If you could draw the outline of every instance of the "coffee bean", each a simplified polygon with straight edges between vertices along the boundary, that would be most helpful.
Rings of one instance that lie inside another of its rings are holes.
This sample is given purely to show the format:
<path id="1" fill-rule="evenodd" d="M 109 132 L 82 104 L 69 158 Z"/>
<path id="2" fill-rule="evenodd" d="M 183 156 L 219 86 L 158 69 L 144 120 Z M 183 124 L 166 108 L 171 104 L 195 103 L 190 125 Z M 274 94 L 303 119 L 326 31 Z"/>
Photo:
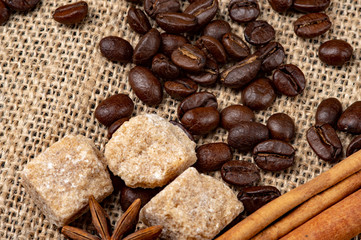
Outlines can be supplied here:
<path id="1" fill-rule="evenodd" d="M 162 78 L 169 79 L 173 79 L 177 78 L 180 74 L 180 71 L 178 67 L 172 63 L 170 59 L 163 54 L 158 54 L 154 56 L 152 62 L 152 71 L 157 75 Z"/>
<path id="2" fill-rule="evenodd" d="M 251 83 L 245 88 L 242 91 L 242 97 L 241 99 L 243 104 L 254 110 L 262 110 L 267 108 L 272 105 L 276 97 L 275 91 L 270 83 L 270 80 L 266 78 L 260 78 Z"/>
<path id="3" fill-rule="evenodd" d="M 303 72 L 296 66 L 292 64 L 287 64 L 279 67 L 274 71 L 273 76 L 273 83 L 276 89 L 281 93 L 285 95 L 293 97 L 299 94 L 304 90 L 306 82 Z"/>
<path id="4" fill-rule="evenodd" d="M 231 0 L 229 4 L 228 10 L 230 15 L 231 19 L 237 22 L 242 23 L 253 21 L 258 17 L 260 13 L 260 9 L 257 0 Z"/>
<path id="5" fill-rule="evenodd" d="M 216 143 L 213 143 L 205 144 L 196 149 L 197 157 L 197 161 L 194 166 L 196 169 L 202 172 L 206 172 L 219 170 L 222 166 L 225 163 L 231 160 L 232 158 L 232 152 L 230 148 L 227 144 L 220 142 Z"/>
<path id="6" fill-rule="evenodd" d="M 204 52 L 207 57 L 218 62 L 219 63 L 225 63 L 227 59 L 227 56 L 224 48 L 220 42 L 216 39 L 212 37 L 208 36 L 201 36 L 197 41 L 195 45 L 196 46 Z"/>
<path id="7" fill-rule="evenodd" d="M 258 167 L 264 170 L 269 171 L 280 171 L 286 169 L 294 164 L 295 149 L 289 144 L 280 140 L 276 140 L 272 139 L 273 140 L 267 140 L 263 142 L 258 144 L 253 150 L 254 160 Z"/>
<path id="8" fill-rule="evenodd" d="M 188 32 L 194 30 L 198 23 L 197 19 L 194 15 L 183 13 L 162 13 L 157 15 L 156 20 L 156 21 L 160 28 L 169 33 L 178 33 L 176 34 Z"/>
<path id="9" fill-rule="evenodd" d="M 298 11 L 303 12 L 311 13 L 316 12 L 321 12 L 325 10 L 326 10 L 330 3 L 330 0 L 316 0 L 318 1 L 312 0 L 294 0 L 293 4 L 293 8 Z"/>
<path id="10" fill-rule="evenodd" d="M 269 132 L 268 128 L 264 125 L 260 123 L 254 122 L 240 122 L 234 127 L 229 130 L 228 139 L 228 144 L 232 147 L 241 151 L 245 152 L 250 150 L 254 147 L 259 143 L 269 139 Z"/>
<path id="11" fill-rule="evenodd" d="M 225 34 L 224 34 L 222 39 L 222 43 L 228 55 L 236 60 L 241 60 L 245 58 L 250 55 L 250 50 L 246 43 L 237 35 L 233 33 L 227 33 Z"/>
<path id="12" fill-rule="evenodd" d="M 353 49 L 351 45 L 346 42 L 342 40 L 329 40 L 321 45 L 319 49 L 319 58 L 325 63 L 329 65 L 338 66 L 340 66 L 344 64 L 351 59 L 351 57 L 353 53 Z"/>
<path id="13" fill-rule="evenodd" d="M 28 11 L 34 8 L 40 1 L 41 0 L 2 0 L 5 5 L 9 8 L 14 11 L 19 11 L 23 12 Z"/>
<path id="14" fill-rule="evenodd" d="M 138 33 L 143 34 L 147 33 L 151 28 L 151 26 L 148 19 L 144 13 L 144 12 L 139 9 L 132 7 L 130 7 L 128 11 L 127 17 L 127 21 L 132 30 L 133 30 Z"/>
<path id="15" fill-rule="evenodd" d="M 158 14 L 163 13 L 179 12 L 180 10 L 180 5 L 178 1 L 179 0 L 144 0 L 144 9 L 148 15 L 149 16 L 152 18 L 155 18 Z"/>
<path id="16" fill-rule="evenodd" d="M 322 124 L 317 124 L 309 129 L 306 134 L 306 137 L 309 144 L 318 157 L 326 161 L 335 161 L 339 157 L 342 152 L 342 145 L 338 137 L 336 131 L 332 127 L 332 126 L 326 123 L 320 123 Z"/>
<path id="17" fill-rule="evenodd" d="M 95 110 L 95 116 L 98 121 L 104 125 L 108 127 L 114 123 L 116 121 L 122 118 L 130 117 L 134 109 L 134 104 L 133 102 L 127 95 L 123 94 L 117 94 L 112 96 L 111 96 L 100 103 Z"/>
<path id="18" fill-rule="evenodd" d="M 350 143 L 347 149 L 346 154 L 347 157 L 355 153 L 361 149 L 361 135 L 360 135 L 356 137 L 350 142 Z"/>
<path id="19" fill-rule="evenodd" d="M 147 33 L 143 36 L 140 39 L 134 50 L 133 57 L 133 63 L 137 64 L 138 65 L 146 65 L 150 63 L 153 56 L 157 53 L 160 46 L 161 39 L 160 34 L 155 28 L 153 28 Z"/>
<path id="20" fill-rule="evenodd" d="M 200 92 L 193 94 L 184 99 L 178 106 L 178 111 L 177 109 L 178 117 L 180 120 L 184 114 L 188 111 L 195 108 L 202 107 L 212 107 L 216 109 L 218 108 L 218 105 L 216 97 L 211 93 L 207 92 Z"/>
<path id="21" fill-rule="evenodd" d="M 224 129 L 229 130 L 234 127 L 238 125 L 240 122 L 247 121 L 253 121 L 255 120 L 255 116 L 252 110 L 249 108 L 245 106 L 239 105 L 232 105 L 225 108 L 221 111 L 221 124 Z"/>
<path id="22" fill-rule="evenodd" d="M 170 123 L 171 123 L 176 126 L 177 126 L 182 129 L 189 138 L 191 141 L 195 141 L 193 136 L 181 123 L 174 121 L 170 121 Z"/>
<path id="23" fill-rule="evenodd" d="M 130 119 L 131 118 L 125 117 L 127 118 L 122 118 L 114 122 L 108 129 L 108 136 L 107 134 L 108 139 L 111 139 L 112 136 L 121 125 L 124 125 L 122 124 Z"/>
<path id="24" fill-rule="evenodd" d="M 292 6 L 293 0 L 268 0 L 268 1 L 273 9 L 278 12 L 281 13 L 285 12 Z"/>
<path id="25" fill-rule="evenodd" d="M 284 48 L 283 47 L 280 43 L 276 42 L 271 42 L 269 43 L 263 47 L 259 48 L 255 53 L 259 58 L 262 62 L 261 66 L 261 70 L 265 72 L 271 72 L 283 63 L 285 56 Z"/>
<path id="26" fill-rule="evenodd" d="M 296 35 L 302 38 L 313 38 L 323 34 L 329 30 L 332 24 L 329 18 L 326 14 L 322 13 L 311 13 L 303 16 L 302 16 L 294 22 L 294 31 Z"/>
<path id="27" fill-rule="evenodd" d="M 248 24 L 247 25 L 244 31 L 245 40 L 249 43 L 253 45 L 262 45 L 266 44 L 271 41 L 274 40 L 275 36 L 275 31 L 273 27 L 265 21 L 261 20 L 257 20 L 259 21 L 254 21 Z"/>
<path id="28" fill-rule="evenodd" d="M 129 207 L 136 199 L 140 199 L 141 201 L 141 207 L 142 207 L 152 199 L 161 189 L 161 188 L 150 189 L 136 188 L 132 188 L 128 187 L 124 184 L 121 189 L 120 198 L 120 204 L 123 211 L 126 211 Z"/>
<path id="29" fill-rule="evenodd" d="M 248 214 L 250 214 L 254 212 L 271 201 L 275 199 L 281 195 L 280 191 L 276 188 L 272 186 L 253 186 L 255 187 L 251 187 L 243 188 L 238 194 L 238 199 L 243 203 L 245 210 Z"/>
<path id="30" fill-rule="evenodd" d="M 222 165 L 221 170 L 221 175 L 223 180 L 228 183 L 239 186 L 250 186 L 255 184 L 259 182 L 260 178 L 260 174 L 258 169 L 255 164 L 249 162 L 243 161 L 234 160 L 226 162 Z"/>
<path id="31" fill-rule="evenodd" d="M 223 71 L 220 76 L 220 80 L 225 86 L 233 88 L 240 88 L 244 86 L 253 80 L 257 75 L 261 67 L 261 62 L 256 55 L 252 55 L 231 67 Z"/>
<path id="32" fill-rule="evenodd" d="M 206 64 L 202 71 L 198 72 L 188 72 L 186 73 L 187 77 L 194 81 L 195 82 L 203 86 L 210 86 L 214 84 L 217 80 L 219 75 L 219 71 L 218 64 L 214 61 L 210 59 L 207 59 Z"/>
<path id="33" fill-rule="evenodd" d="M 231 27 L 229 23 L 223 20 L 212 20 L 203 30 L 203 35 L 212 37 L 218 40 L 219 41 L 221 41 L 224 34 L 232 32 L 231 31 Z"/>
<path id="34" fill-rule="evenodd" d="M 140 100 L 144 103 L 148 105 L 157 105 L 161 103 L 163 97 L 163 93 L 162 86 L 159 80 L 155 77 L 151 71 L 146 68 L 138 66 L 136 66 L 130 70 L 129 75 L 129 83 L 135 93 Z"/>
<path id="35" fill-rule="evenodd" d="M 191 80 L 186 78 L 182 78 L 174 81 L 166 81 L 164 84 L 165 91 L 173 98 L 179 100 L 181 100 L 192 94 L 196 92 L 198 88 L 197 84 Z"/>
<path id="36" fill-rule="evenodd" d="M 361 132 L 361 101 L 356 101 L 358 102 L 355 102 L 346 109 L 341 115 L 337 123 L 337 126 L 339 130 L 354 134 L 360 134 Z"/>
<path id="37" fill-rule="evenodd" d="M 1 0 L 0 1 L 0 25 L 1 25 L 8 21 L 8 20 L 10 16 L 10 12 L 9 10 Z"/>
<path id="38" fill-rule="evenodd" d="M 126 63 L 131 62 L 133 54 L 133 48 L 128 41 L 125 40 L 119 37 L 113 36 L 109 36 L 102 39 L 99 44 L 100 50 L 103 56 L 112 61 L 117 61 L 122 63 Z"/>
<path id="39" fill-rule="evenodd" d="M 80 2 L 79 2 L 62 6 L 56 9 L 53 14 L 53 19 L 58 22 L 64 24 L 70 25 L 79 23 L 87 16 L 88 10 L 88 5 L 86 2 L 82 1 Z"/>
<path id="40" fill-rule="evenodd" d="M 199 108 L 192 109 L 186 112 L 181 119 L 181 122 L 185 127 L 187 129 L 194 135 L 203 135 L 208 133 L 218 127 L 220 118 L 219 113 L 214 107 L 197 107 Z"/>
<path id="41" fill-rule="evenodd" d="M 316 123 L 327 123 L 334 127 L 335 128 L 337 124 L 337 122 L 342 113 L 342 106 L 339 100 L 335 98 L 327 98 L 329 99 L 324 99 L 320 104 L 317 109 L 315 119 L 316 117 Z"/>
<path id="42" fill-rule="evenodd" d="M 183 69 L 187 71 L 196 72 L 198 72 L 202 70 L 206 63 L 206 57 L 204 53 L 198 48 L 190 44 L 186 44 L 173 51 L 171 58 L 174 64 Z"/>
<path id="43" fill-rule="evenodd" d="M 207 24 L 213 19 L 216 14 L 218 10 L 218 1 L 216 0 L 197 0 L 189 5 L 184 11 L 184 13 L 192 15 L 194 15 L 197 19 L 198 24 L 197 29 L 201 28 Z"/>
<path id="44" fill-rule="evenodd" d="M 166 56 L 171 57 L 172 52 L 178 48 L 189 42 L 186 38 L 180 35 L 169 34 L 167 33 L 162 33 L 161 36 L 161 44 L 160 51 L 166 55 Z"/>
<path id="45" fill-rule="evenodd" d="M 294 121 L 291 117 L 284 113 L 276 113 L 271 116 L 267 121 L 267 126 L 270 132 L 271 138 L 274 139 L 282 140 L 283 141 L 288 142 L 292 140 L 295 134 L 295 126 Z"/>

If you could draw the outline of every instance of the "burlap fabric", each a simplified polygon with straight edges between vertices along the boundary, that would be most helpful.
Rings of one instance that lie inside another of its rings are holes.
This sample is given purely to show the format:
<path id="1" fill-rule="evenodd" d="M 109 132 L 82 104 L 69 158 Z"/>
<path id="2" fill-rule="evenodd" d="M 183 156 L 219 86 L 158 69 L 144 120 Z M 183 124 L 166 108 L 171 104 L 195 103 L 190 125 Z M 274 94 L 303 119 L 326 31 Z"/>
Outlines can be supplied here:
<path id="1" fill-rule="evenodd" d="M 127 80 L 127 75 L 132 65 L 124 65 L 108 61 L 99 53 L 98 44 L 104 36 L 113 35 L 123 37 L 135 47 L 140 35 L 130 30 L 126 22 L 126 13 L 130 4 L 123 0 L 105 0 L 89 1 L 89 15 L 83 23 L 75 27 L 67 27 L 52 20 L 52 13 L 58 6 L 71 2 L 67 0 L 49 1 L 42 0 L 35 10 L 25 14 L 15 13 L 4 26 L 0 26 L 0 170 L 0 239 L 64 239 L 57 228 L 49 224 L 21 185 L 19 174 L 25 164 L 68 133 L 82 134 L 92 139 L 102 151 L 107 141 L 106 128 L 98 123 L 94 117 L 94 110 L 100 101 L 113 94 L 126 93 L 133 99 L 136 105 L 133 115 L 149 112 L 156 113 L 168 119 L 176 119 L 176 108 L 179 103 L 165 94 L 163 102 L 156 108 L 143 105 L 131 90 Z M 302 14 L 290 12 L 282 15 L 274 12 L 266 0 L 260 0 L 262 12 L 259 19 L 267 20 L 276 30 L 276 39 L 284 46 L 287 55 L 286 62 L 298 65 L 304 71 L 307 81 L 307 87 L 301 95 L 294 98 L 279 96 L 271 108 L 256 113 L 257 121 L 264 122 L 275 112 L 285 112 L 294 118 L 297 126 L 297 135 L 292 143 L 297 150 L 296 161 L 293 167 L 278 173 L 262 172 L 262 184 L 276 186 L 283 193 L 308 181 L 333 166 L 318 159 L 309 146 L 305 138 L 305 131 L 313 124 L 316 107 L 323 98 L 330 97 L 338 97 L 345 108 L 356 100 L 361 100 L 360 62 L 361 50 L 361 2 L 357 0 L 333 0 L 327 12 L 333 23 L 331 30 L 322 36 L 311 40 L 303 40 L 294 35 L 292 23 Z M 352 61 L 344 66 L 338 68 L 327 66 L 319 61 L 317 50 L 322 42 L 336 38 L 346 40 L 354 47 L 354 55 Z M 217 96 L 220 109 L 232 104 L 240 104 L 240 93 L 219 85 L 206 89 Z M 104 201 L 104 206 L 114 225 L 121 213 L 118 192 Z M 217 16 L 230 22 L 235 32 L 243 36 L 243 26 L 232 22 L 228 16 L 227 5 L 229 1 L 221 1 L 220 6 L 221 10 Z M 199 139 L 198 144 L 219 141 L 226 141 L 227 132 L 219 127 L 214 133 Z M 89 230 L 93 230 L 88 212 L 74 224 Z M 339 133 L 345 149 L 352 138 L 349 134 Z M 243 155 L 236 151 L 233 158 L 253 161 L 250 154 Z M 219 178 L 219 172 L 214 175 Z"/>

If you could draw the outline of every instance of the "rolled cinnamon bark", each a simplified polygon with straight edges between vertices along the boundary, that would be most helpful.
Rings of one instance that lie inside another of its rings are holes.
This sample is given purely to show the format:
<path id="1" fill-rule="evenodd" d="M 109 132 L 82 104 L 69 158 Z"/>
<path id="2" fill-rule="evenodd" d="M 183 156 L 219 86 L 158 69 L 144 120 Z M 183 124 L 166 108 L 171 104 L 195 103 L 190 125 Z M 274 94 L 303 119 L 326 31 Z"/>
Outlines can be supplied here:
<path id="1" fill-rule="evenodd" d="M 313 240 L 341 240 L 350 239 L 360 233 L 361 233 L 361 223 L 360 219 L 361 213 L 361 190 L 359 190 L 327 209 L 294 230 L 279 240 L 298 240 L 302 239 Z"/>
<path id="2" fill-rule="evenodd" d="M 329 170 L 321 174 L 317 177 L 306 183 L 294 189 L 270 202 L 246 218 L 224 234 L 217 238 L 217 240 L 224 240 L 228 239 L 237 240 L 247 240 L 251 238 L 261 231 L 270 224 L 291 210 L 309 199 L 315 195 L 334 185 L 353 174 L 361 170 L 361 152 L 360 150 L 334 166 Z"/>
<path id="3" fill-rule="evenodd" d="M 280 238 L 284 236 L 291 231 L 304 223 L 321 212 L 349 195 L 357 190 L 361 187 L 361 170 L 342 181 L 336 185 L 313 197 L 309 200 L 278 221 L 267 228 L 253 238 L 251 240 L 275 240 Z"/>

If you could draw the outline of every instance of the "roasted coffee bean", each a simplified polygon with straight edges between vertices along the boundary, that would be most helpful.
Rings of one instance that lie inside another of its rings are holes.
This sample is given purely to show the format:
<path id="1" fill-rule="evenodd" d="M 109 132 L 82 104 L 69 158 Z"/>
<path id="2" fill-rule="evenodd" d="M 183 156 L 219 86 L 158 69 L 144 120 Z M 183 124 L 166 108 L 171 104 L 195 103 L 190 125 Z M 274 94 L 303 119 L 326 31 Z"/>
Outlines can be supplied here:
<path id="1" fill-rule="evenodd" d="M 127 20 L 128 23 L 132 30 L 133 30 L 138 33 L 143 34 L 147 33 L 151 28 L 151 26 L 148 19 L 144 13 L 144 12 L 139 9 L 132 7 L 130 7 L 128 11 Z"/>
<path id="2" fill-rule="evenodd" d="M 338 66 L 340 66 L 344 64 L 351 59 L 352 53 L 353 55 L 353 50 L 352 46 L 348 43 L 342 40 L 329 40 L 321 45 L 319 49 L 319 58 L 325 63 L 329 65 Z"/>
<path id="3" fill-rule="evenodd" d="M 276 42 L 271 42 L 269 43 L 263 47 L 262 47 L 255 52 L 255 56 L 256 54 L 262 62 L 261 66 L 261 70 L 265 72 L 271 72 L 283 63 L 285 56 L 284 48 L 283 47 L 280 43 Z"/>
<path id="4" fill-rule="evenodd" d="M 267 126 L 270 132 L 271 138 L 274 139 L 282 140 L 283 141 L 288 142 L 292 140 L 295 134 L 295 126 L 294 121 L 291 117 L 284 113 L 276 113 L 271 116 L 267 121 Z"/>
<path id="5" fill-rule="evenodd" d="M 190 44 L 186 44 L 173 51 L 171 58 L 174 64 L 183 69 L 187 71 L 196 72 L 198 72 L 202 70 L 206 63 L 206 57 L 204 53 L 198 48 Z"/>
<path id="6" fill-rule="evenodd" d="M 117 94 L 112 96 L 111 96 L 100 103 L 95 110 L 95 117 L 99 122 L 108 127 L 114 123 L 116 121 L 122 118 L 125 118 L 130 117 L 134 109 L 134 104 L 133 102 L 127 95 L 123 94 Z"/>
<path id="7" fill-rule="evenodd" d="M 225 108 L 221 111 L 221 124 L 224 129 L 229 130 L 234 127 L 238 125 L 240 122 L 247 121 L 253 121 L 255 120 L 255 116 L 252 110 L 249 108 L 245 106 L 239 105 L 232 105 Z"/>
<path id="8" fill-rule="evenodd" d="M 197 19 L 198 24 L 197 28 L 199 29 L 207 24 L 213 19 L 216 14 L 218 10 L 218 1 L 216 0 L 197 0 L 189 5 L 184 11 L 184 13 L 194 15 Z"/>
<path id="9" fill-rule="evenodd" d="M 265 78 L 260 78 L 251 83 L 245 88 L 242 91 L 242 97 L 241 99 L 243 104 L 248 107 L 254 110 L 262 110 L 267 108 L 272 105 L 276 97 L 275 91 L 274 90 L 271 84 L 269 79 Z"/>
<path id="10" fill-rule="evenodd" d="M 181 122 L 185 127 L 187 129 L 194 135 L 203 135 L 208 133 L 218 127 L 220 119 L 219 112 L 213 107 L 197 107 L 199 108 L 192 109 L 186 112 L 181 119 Z"/>
<path id="11" fill-rule="evenodd" d="M 316 117 L 316 123 L 327 123 L 334 127 L 335 128 L 337 124 L 337 122 L 342 113 L 342 106 L 339 100 L 335 98 L 327 98 L 329 99 L 324 99 L 320 104 L 317 109 L 315 119 Z"/>
<path id="12" fill-rule="evenodd" d="M 275 36 L 275 31 L 273 27 L 265 21 L 261 20 L 257 20 L 259 21 L 254 21 L 248 24 L 247 25 L 244 31 L 245 40 L 249 43 L 253 45 L 262 45 L 266 44 L 271 41 L 274 40 Z"/>
<path id="13" fill-rule="evenodd" d="M 254 122 L 240 122 L 234 127 L 229 130 L 228 139 L 228 144 L 232 147 L 241 151 L 248 151 L 252 149 L 259 143 L 269 139 L 269 132 L 268 128 L 264 125 L 260 123 Z"/>
<path id="14" fill-rule="evenodd" d="M 306 137 L 309 144 L 318 157 L 326 161 L 335 161 L 339 157 L 342 152 L 342 145 L 338 136 L 336 132 L 330 124 L 324 123 L 320 123 L 322 124 L 317 124 L 309 129 L 306 134 Z"/>
<path id="15" fill-rule="evenodd" d="M 245 58 L 250 55 L 250 50 L 246 43 L 237 35 L 233 33 L 227 33 L 225 34 L 224 34 L 222 39 L 222 43 L 228 55 L 236 60 L 241 60 Z"/>
<path id="16" fill-rule="evenodd" d="M 219 71 L 218 64 L 214 61 L 210 59 L 207 59 L 206 64 L 202 71 L 198 72 L 188 72 L 186 73 L 187 77 L 194 81 L 195 82 L 203 86 L 210 86 L 214 84 L 217 80 L 219 75 Z"/>
<path id="17" fill-rule="evenodd" d="M 125 184 L 121 187 L 120 204 L 123 211 L 126 211 L 129 207 L 136 199 L 140 199 L 141 201 L 141 207 L 142 207 L 152 199 L 161 189 L 162 188 L 149 189 L 137 188 L 133 188 L 127 187 Z"/>
<path id="18" fill-rule="evenodd" d="M 165 91 L 173 98 L 179 100 L 181 100 L 192 94 L 196 92 L 198 88 L 197 84 L 191 80 L 186 78 L 182 78 L 174 81 L 166 81 L 164 84 Z"/>
<path id="19" fill-rule="evenodd" d="M 273 83 L 276 89 L 281 93 L 285 95 L 293 97 L 303 92 L 304 88 L 305 88 L 306 82 L 303 72 L 296 66 L 292 64 L 287 64 L 279 67 L 274 71 L 273 76 Z"/>
<path id="20" fill-rule="evenodd" d="M 311 13 L 316 12 L 321 12 L 327 9 L 327 8 L 330 4 L 330 0 L 294 0 L 293 3 L 293 8 L 298 11 L 303 12 Z"/>
<path id="21" fill-rule="evenodd" d="M 223 20 L 212 20 L 203 30 L 203 35 L 212 37 L 218 40 L 219 41 L 221 41 L 224 34 L 232 32 L 231 31 L 231 27 L 229 23 Z"/>
<path id="22" fill-rule="evenodd" d="M 103 56 L 112 61 L 117 61 L 123 63 L 127 63 L 132 61 L 133 52 L 133 48 L 128 41 L 125 40 L 119 37 L 113 36 L 109 36 L 102 39 L 99 44 L 100 50 Z"/>
<path id="23" fill-rule="evenodd" d="M 189 42 L 185 37 L 178 35 L 170 34 L 166 33 L 162 33 L 161 36 L 161 44 L 160 51 L 166 55 L 166 56 L 171 57 L 172 52 L 185 44 L 189 43 Z"/>
<path id="24" fill-rule="evenodd" d="M 256 145 L 253 151 L 254 160 L 258 167 L 264 170 L 269 171 L 280 171 L 286 169 L 294 164 L 295 149 L 289 144 L 280 140 L 276 140 L 272 139 L 273 140 L 267 140 L 263 142 Z"/>
<path id="25" fill-rule="evenodd" d="M 361 135 L 360 135 L 356 137 L 350 142 L 350 143 L 347 149 L 346 154 L 347 157 L 355 153 L 361 149 Z"/>
<path id="26" fill-rule="evenodd" d="M 292 6 L 293 0 L 268 0 L 268 1 L 273 9 L 278 12 L 281 13 L 285 12 Z"/>
<path id="27" fill-rule="evenodd" d="M 253 186 L 255 187 L 251 187 L 243 188 L 238 194 L 238 199 L 243 203 L 245 210 L 248 214 L 250 214 L 254 212 L 271 201 L 275 199 L 281 195 L 280 191 L 276 188 L 272 186 Z"/>
<path id="28" fill-rule="evenodd" d="M 356 101 L 358 102 L 355 102 L 346 109 L 341 115 L 337 123 L 337 126 L 339 130 L 354 134 L 361 134 L 361 101 Z"/>
<path id="29" fill-rule="evenodd" d="M 201 36 L 197 41 L 195 45 L 196 46 L 204 52 L 207 57 L 218 62 L 219 63 L 225 63 L 227 59 L 227 56 L 224 48 L 220 42 L 216 39 L 212 37 L 208 36 Z"/>
<path id="30" fill-rule="evenodd" d="M 227 144 L 220 142 L 216 143 L 213 143 L 205 144 L 196 149 L 197 159 L 197 161 L 194 166 L 196 169 L 202 172 L 206 172 L 219 170 L 222 166 L 225 163 L 231 160 L 232 158 L 232 153 L 231 149 Z"/>
<path id="31" fill-rule="evenodd" d="M 111 139 L 112 136 L 121 125 L 124 125 L 122 124 L 130 119 L 131 118 L 125 117 L 127 118 L 122 118 L 114 122 L 108 129 L 108 136 L 107 134 L 108 139 Z"/>
<path id="32" fill-rule="evenodd" d="M 243 161 L 234 160 L 226 162 L 222 165 L 221 170 L 221 175 L 223 180 L 228 183 L 239 186 L 250 186 L 255 184 L 259 182 L 260 178 L 260 174 L 258 169 L 255 164 L 249 162 Z"/>
<path id="33" fill-rule="evenodd" d="M 154 55 L 157 53 L 160 46 L 161 39 L 160 34 L 155 28 L 153 28 L 147 33 L 143 36 L 140 39 L 134 50 L 133 57 L 133 63 L 137 64 L 138 65 L 146 65 L 150 63 Z"/>
<path id="34" fill-rule="evenodd" d="M 194 30 L 198 23 L 197 19 L 194 15 L 183 13 L 162 13 L 157 15 L 156 20 L 156 21 L 160 28 L 164 30 L 169 33 L 178 33 L 176 34 L 188 32 Z"/>
<path id="35" fill-rule="evenodd" d="M 178 117 L 180 120 L 184 114 L 188 111 L 195 108 L 202 107 L 212 107 L 216 109 L 218 108 L 218 105 L 216 97 L 211 93 L 207 92 L 200 92 L 193 94 L 184 99 L 178 106 L 178 111 L 177 109 Z"/>
<path id="36" fill-rule="evenodd" d="M 329 30 L 332 24 L 329 18 L 326 14 L 322 13 L 311 13 L 303 16 L 302 16 L 294 22 L 294 31 L 296 35 L 302 38 L 313 38 L 323 34 Z"/>
<path id="37" fill-rule="evenodd" d="M 64 24 L 70 25 L 79 23 L 87 16 L 88 10 L 88 5 L 86 2 L 82 1 L 80 2 L 79 2 L 62 6 L 56 9 L 53 14 L 53 19 L 58 22 Z"/>
<path id="38" fill-rule="evenodd" d="M 225 86 L 233 88 L 240 88 L 244 86 L 253 80 L 257 75 L 261 67 L 261 62 L 256 55 L 252 55 L 231 67 L 223 71 L 220 76 L 220 80 Z"/>
<path id="39" fill-rule="evenodd" d="M 192 142 L 193 140 L 194 142 L 194 138 L 193 136 L 181 123 L 174 121 L 170 121 L 171 124 L 172 122 L 172 124 L 177 126 L 182 129 Z"/>
<path id="40" fill-rule="evenodd" d="M 5 5 L 12 10 L 16 11 L 20 11 L 23 12 L 28 11 L 34 8 L 40 1 L 41 0 L 2 0 Z"/>
<path id="41" fill-rule="evenodd" d="M 144 9 L 148 15 L 149 16 L 152 18 L 155 18 L 157 14 L 161 13 L 174 12 L 179 12 L 180 10 L 180 4 L 178 0 L 144 0 Z"/>
<path id="42" fill-rule="evenodd" d="M 148 105 L 156 105 L 160 104 L 163 98 L 163 91 L 162 86 L 159 80 L 155 77 L 151 71 L 146 68 L 138 66 L 136 66 L 130 70 L 129 75 L 129 83 L 135 93 L 140 100 L 144 103 Z"/>
<path id="43" fill-rule="evenodd" d="M 237 22 L 242 23 L 253 21 L 258 17 L 260 13 L 260 9 L 257 0 L 231 0 L 229 4 L 229 8 L 228 9 L 231 19 Z"/>
<path id="44" fill-rule="evenodd" d="M 158 54 L 154 56 L 152 62 L 152 71 L 157 75 L 162 78 L 169 79 L 174 79 L 178 77 L 180 73 L 180 71 L 178 67 L 172 63 L 170 59 L 166 56 L 163 54 Z"/>
<path id="45" fill-rule="evenodd" d="M 1 0 L 0 1 L 0 25 L 1 25 L 8 21 L 8 20 L 10 16 L 10 12 L 9 10 Z"/>

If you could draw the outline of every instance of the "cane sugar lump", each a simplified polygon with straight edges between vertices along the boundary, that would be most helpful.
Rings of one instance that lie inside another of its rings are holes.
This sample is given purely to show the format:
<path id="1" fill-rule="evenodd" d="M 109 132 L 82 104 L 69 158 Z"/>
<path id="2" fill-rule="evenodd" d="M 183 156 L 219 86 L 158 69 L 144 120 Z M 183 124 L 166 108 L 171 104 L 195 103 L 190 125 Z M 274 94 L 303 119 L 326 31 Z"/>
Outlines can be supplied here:
<path id="1" fill-rule="evenodd" d="M 233 191 L 222 182 L 210 176 L 199 174 L 195 168 L 191 167 L 184 172 L 147 203 L 142 209 L 140 213 L 140 218 L 147 226 L 158 225 L 162 225 L 163 229 L 160 237 L 163 239 L 183 240 L 188 239 L 212 239 L 235 218 L 243 211 L 243 204 L 237 198 Z"/>
<path id="2" fill-rule="evenodd" d="M 160 187 L 165 185 L 175 178 L 190 166 L 196 162 L 195 143 L 189 139 L 182 129 L 172 124 L 160 116 L 153 114 L 146 114 L 137 116 L 124 123 L 113 135 L 111 139 L 105 147 L 105 156 L 110 170 L 116 175 L 122 178 L 127 186 L 133 188 L 137 187 L 148 188 Z"/>
<path id="3" fill-rule="evenodd" d="M 41 210 L 48 220 L 59 227 L 66 225 L 77 218 L 87 210 L 89 196 L 93 195 L 97 201 L 101 201 L 113 192 L 113 186 L 108 172 L 106 168 L 106 164 L 103 156 L 96 148 L 90 140 L 83 136 L 66 136 L 58 142 L 54 144 L 41 154 L 29 162 L 24 169 L 21 175 L 22 179 L 22 183 L 30 197 Z"/>

